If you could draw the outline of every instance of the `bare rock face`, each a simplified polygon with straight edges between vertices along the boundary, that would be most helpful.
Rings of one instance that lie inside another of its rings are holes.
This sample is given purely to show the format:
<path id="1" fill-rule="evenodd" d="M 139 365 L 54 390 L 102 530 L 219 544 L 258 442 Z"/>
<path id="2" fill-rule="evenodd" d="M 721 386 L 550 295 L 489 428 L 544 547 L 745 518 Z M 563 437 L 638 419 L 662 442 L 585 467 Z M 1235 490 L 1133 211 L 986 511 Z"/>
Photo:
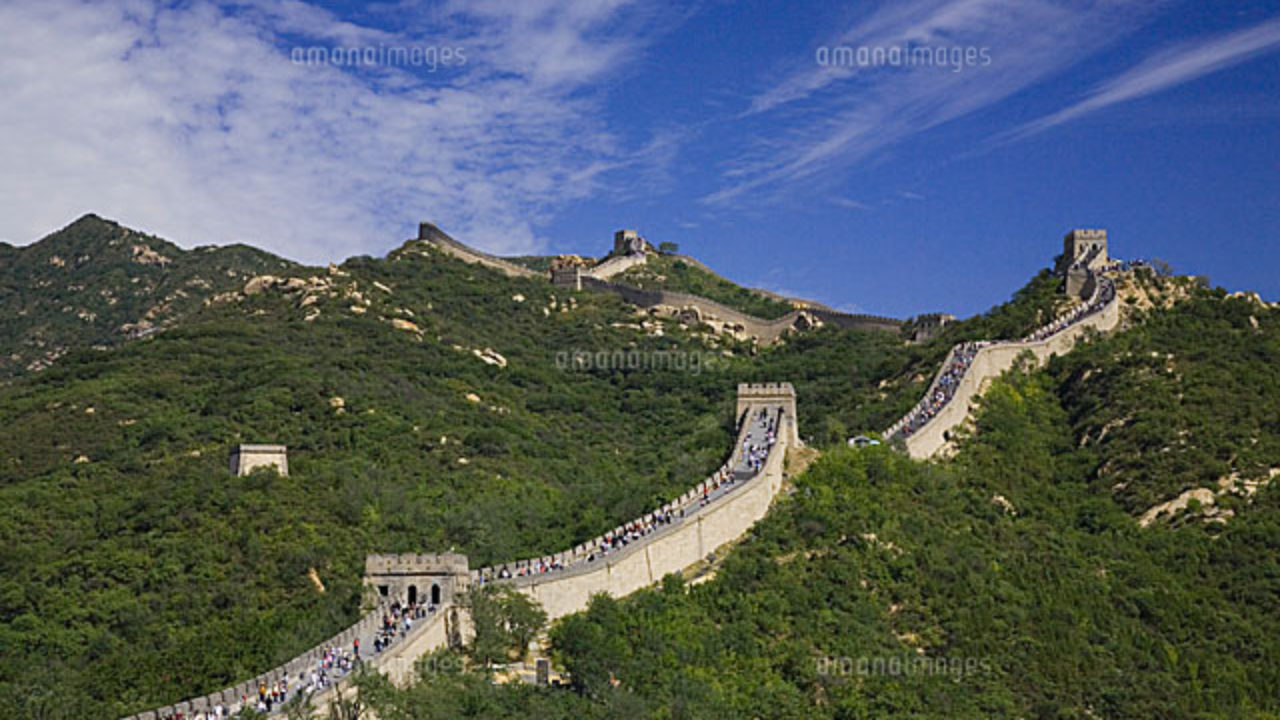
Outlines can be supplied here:
<path id="1" fill-rule="evenodd" d="M 797 315 L 792 327 L 798 331 L 806 331 L 816 329 L 822 327 L 824 323 L 818 317 L 807 311 L 802 310 Z"/>
<path id="2" fill-rule="evenodd" d="M 485 348 L 484 350 L 474 349 L 473 354 L 487 364 L 497 366 L 503 368 L 507 366 L 508 362 L 505 357 L 490 348 Z"/>
<path id="3" fill-rule="evenodd" d="M 686 305 L 678 310 L 677 317 L 681 323 L 699 323 L 703 320 L 701 311 L 696 306 Z"/>
<path id="4" fill-rule="evenodd" d="M 418 325 L 410 321 L 399 318 L 393 318 L 390 322 L 395 329 L 416 333 L 420 333 L 421 331 Z"/>
<path id="5" fill-rule="evenodd" d="M 580 256 L 573 254 L 558 255 L 551 260 L 550 267 L 553 270 L 558 270 L 576 267 L 585 268 L 590 264 Z"/>
<path id="6" fill-rule="evenodd" d="M 247 296 L 255 295 L 267 291 L 282 280 L 276 276 L 268 275 L 257 276 L 249 280 L 244 287 L 243 294 Z"/>
<path id="7" fill-rule="evenodd" d="M 163 255 L 146 245 L 140 244 L 131 246 L 132 258 L 134 262 L 145 265 L 153 265 L 164 266 L 169 264 L 172 260 L 168 257 Z"/>

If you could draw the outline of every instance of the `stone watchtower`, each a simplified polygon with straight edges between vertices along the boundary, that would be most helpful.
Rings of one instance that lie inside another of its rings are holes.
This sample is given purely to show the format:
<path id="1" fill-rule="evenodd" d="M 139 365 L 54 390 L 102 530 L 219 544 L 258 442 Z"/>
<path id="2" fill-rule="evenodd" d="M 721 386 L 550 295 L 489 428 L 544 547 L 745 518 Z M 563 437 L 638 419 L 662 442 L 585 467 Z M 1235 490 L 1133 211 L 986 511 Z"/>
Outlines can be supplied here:
<path id="1" fill-rule="evenodd" d="M 1088 263 L 1088 267 L 1096 267 L 1107 264 L 1109 260 L 1107 231 L 1103 229 L 1073 229 L 1064 236 L 1064 250 L 1057 269 L 1060 274 L 1074 264 L 1087 258 L 1093 254 Z"/>
<path id="2" fill-rule="evenodd" d="M 649 244 L 644 238 L 640 237 L 637 231 L 629 229 L 623 229 L 615 232 L 614 237 L 614 253 L 618 255 L 633 255 L 645 253 L 649 248 Z"/>
<path id="3" fill-rule="evenodd" d="M 363 585 L 372 590 L 377 599 L 418 605 L 451 603 L 458 595 L 469 590 L 469 561 L 465 555 L 453 553 L 438 554 L 400 554 L 367 556 Z"/>
<path id="4" fill-rule="evenodd" d="M 1093 288 L 1090 270 L 1107 264 L 1109 260 L 1107 231 L 1103 229 L 1073 229 L 1064 238 L 1064 250 L 1057 269 L 1057 273 L 1065 277 L 1065 292 L 1069 295 L 1086 299 L 1092 292 Z"/>
<path id="5" fill-rule="evenodd" d="M 790 382 L 771 382 L 769 383 L 742 383 L 738 384 L 736 415 L 739 420 L 748 409 L 765 405 L 775 405 L 783 407 L 783 414 L 778 434 L 779 439 L 785 439 L 791 448 L 801 446 L 798 430 L 798 420 L 794 388 Z"/>
<path id="6" fill-rule="evenodd" d="M 230 459 L 230 470 L 232 474 L 239 476 L 249 475 L 256 468 L 274 466 L 279 475 L 287 477 L 289 473 L 287 455 L 287 447 L 283 445 L 249 444 L 242 444 L 234 447 L 231 452 Z"/>

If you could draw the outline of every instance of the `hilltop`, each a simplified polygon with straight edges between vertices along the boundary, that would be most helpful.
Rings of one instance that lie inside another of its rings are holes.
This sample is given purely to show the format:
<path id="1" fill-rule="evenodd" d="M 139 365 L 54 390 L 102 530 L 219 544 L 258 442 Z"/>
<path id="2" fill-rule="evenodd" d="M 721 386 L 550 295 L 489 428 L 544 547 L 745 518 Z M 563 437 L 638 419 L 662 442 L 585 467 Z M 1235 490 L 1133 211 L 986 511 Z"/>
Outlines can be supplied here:
<path id="1" fill-rule="evenodd" d="M 160 238 L 138 232 L 94 215 L 86 215 L 64 228 L 25 248 L 0 245 L 0 349 L 0 378 L 46 368 L 73 349 L 116 345 L 177 323 L 214 296 L 243 286 L 251 277 L 272 272 L 286 272 L 298 267 L 293 263 L 249 246 L 205 247 L 187 251 Z"/>

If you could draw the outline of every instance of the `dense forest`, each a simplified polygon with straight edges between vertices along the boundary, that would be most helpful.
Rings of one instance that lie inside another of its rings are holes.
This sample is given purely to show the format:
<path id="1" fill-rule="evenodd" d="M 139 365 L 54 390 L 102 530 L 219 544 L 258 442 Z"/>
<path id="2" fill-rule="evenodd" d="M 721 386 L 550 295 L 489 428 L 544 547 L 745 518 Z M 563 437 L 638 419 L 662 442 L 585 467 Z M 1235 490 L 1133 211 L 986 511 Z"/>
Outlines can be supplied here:
<path id="1" fill-rule="evenodd" d="M 846 437 L 881 430 L 914 404 L 952 342 L 1022 336 L 1062 309 L 1059 281 L 1045 270 L 991 313 L 953 324 L 929 343 L 825 327 L 765 348 L 638 311 L 609 293 L 572 293 L 465 264 L 413 240 L 384 258 L 359 257 L 327 269 L 301 267 L 248 248 L 186 250 L 89 217 L 29 248 L 0 247 L 0 305 L 18 313 L 0 328 L 10 363 L 0 394 L 0 709 L 7 717 L 112 718 L 224 686 L 289 658 L 357 618 L 363 557 L 370 552 L 459 550 L 480 564 L 560 550 L 639 514 L 701 479 L 728 453 L 736 383 L 788 379 L 798 391 L 801 434 L 825 454 L 706 583 L 691 587 L 675 578 L 626 600 L 603 600 L 550 630 L 556 661 L 574 680 L 567 691 L 493 685 L 481 672 L 426 672 L 417 687 L 398 692 L 371 678 L 365 693 L 380 717 L 1112 717 L 1264 717 L 1276 711 L 1276 493 L 1265 486 L 1280 443 L 1276 310 L 1204 289 L 1188 301 L 1132 308 L 1131 327 L 995 386 L 957 458 L 942 464 L 915 464 L 887 449 L 844 450 Z M 290 476 L 229 474 L 227 452 L 240 441 L 288 444 Z M 578 351 L 698 358 L 682 365 L 576 366 L 564 361 Z M 1134 520 L 1154 504 L 1198 487 L 1216 493 L 1211 507 L 1197 500 L 1143 530 Z M 889 673 L 912 659 L 930 672 Z M 723 303 L 737 294 L 702 288 Z"/>
<path id="2" fill-rule="evenodd" d="M 1148 468 L 1145 492 L 1170 493 L 1230 471 L 1265 479 L 1267 450 L 1251 456 L 1247 449 L 1277 442 L 1277 312 L 1252 301 L 1208 293 L 1037 371 L 1015 370 L 986 393 L 974 426 L 954 460 L 922 465 L 884 447 L 829 450 L 719 568 L 713 581 L 692 587 L 671 575 L 660 587 L 620 600 L 599 596 L 585 613 L 566 618 L 552 630 L 552 649 L 573 679 L 569 691 L 498 687 L 462 675 L 428 672 L 408 691 L 373 685 L 366 693 L 380 717 L 419 720 L 450 717 L 857 718 L 893 717 L 1160 718 L 1274 718 L 1280 708 L 1280 495 L 1274 487 L 1231 497 L 1234 515 L 1224 522 L 1192 505 L 1166 523 L 1140 528 L 1133 513 L 1136 491 L 1112 488 L 1105 463 L 1122 456 L 1134 478 Z M 1130 354 L 1159 359 L 1164 390 L 1189 399 L 1182 410 L 1130 400 L 1153 370 L 1145 361 L 1115 363 Z M 1202 440 L 1231 461 L 1166 448 L 1187 429 L 1199 444 L 1200 420 L 1215 429 Z M 1096 427 L 1131 412 L 1143 414 L 1097 441 Z M 1195 391 L 1209 377 L 1228 378 L 1208 397 Z M 1179 369 L 1163 369 L 1171 351 Z"/>
<path id="3" fill-rule="evenodd" d="M 274 261 L 258 270 L 155 261 L 151 252 L 182 259 L 183 250 L 90 217 L 36 245 L 6 251 L 5 260 L 62 273 L 24 285 L 16 265 L 0 268 L 12 281 L 0 303 L 30 308 L 22 325 L 64 342 L 65 352 L 43 371 L 22 369 L 0 387 L 0 551 L 0 707 L 15 708 L 54 695 L 65 718 L 116 716 L 226 685 L 281 662 L 358 617 L 360 575 L 367 552 L 457 550 L 468 554 L 474 566 L 563 549 L 614 526 L 685 490 L 719 465 L 729 448 L 736 383 L 790 377 L 812 352 L 807 340 L 768 351 L 665 319 L 642 317 L 610 293 L 559 293 L 546 283 L 508 278 L 410 243 L 382 259 L 356 258 L 327 271 Z M 879 424 L 920 389 L 906 380 L 890 395 L 874 386 L 884 373 L 908 374 L 910 356 L 892 336 L 824 331 L 825 363 L 797 379 L 804 391 L 827 397 L 850 426 Z M 135 320 L 171 294 L 164 289 L 221 272 L 234 286 L 194 297 L 144 337 L 110 336 L 106 342 L 53 332 L 72 309 L 139 288 L 130 310 L 110 322 Z M 239 442 L 278 442 L 290 446 L 290 476 L 233 477 L 227 470 L 228 451 Z M 574 352 L 688 356 L 686 364 L 578 368 L 563 361 Z M 815 397 L 803 416 L 834 440 L 844 424 L 817 421 L 825 414 Z M 89 259 L 78 265 L 49 264 L 53 255 Z M 191 251 L 211 259 L 223 252 Z"/>

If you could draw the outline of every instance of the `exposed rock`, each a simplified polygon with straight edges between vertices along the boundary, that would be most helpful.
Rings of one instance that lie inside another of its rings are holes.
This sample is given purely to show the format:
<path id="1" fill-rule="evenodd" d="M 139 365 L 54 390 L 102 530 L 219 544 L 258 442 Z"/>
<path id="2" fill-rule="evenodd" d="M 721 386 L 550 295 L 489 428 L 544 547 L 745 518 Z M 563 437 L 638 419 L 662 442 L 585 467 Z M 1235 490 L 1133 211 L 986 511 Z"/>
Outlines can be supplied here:
<path id="1" fill-rule="evenodd" d="M 164 266 L 173 261 L 171 259 L 159 253 L 147 245 L 133 245 L 131 249 L 134 262 L 145 265 L 153 265 Z"/>
<path id="2" fill-rule="evenodd" d="M 523 294 L 518 293 L 514 295 L 511 298 L 514 302 L 521 303 L 525 302 L 526 298 Z"/>
<path id="3" fill-rule="evenodd" d="M 822 327 L 823 323 L 818 317 L 807 311 L 803 311 L 798 312 L 792 326 L 793 329 L 799 331 L 806 331 L 816 329 Z"/>
<path id="4" fill-rule="evenodd" d="M 276 276 L 268 275 L 262 275 L 253 278 L 247 282 L 243 289 L 243 294 L 247 296 L 251 296 L 266 291 L 274 286 L 282 280 Z"/>
<path id="5" fill-rule="evenodd" d="M 1017 515 L 1017 511 L 1015 507 L 1008 499 L 1001 495 L 997 494 L 992 496 L 992 502 L 1003 509 L 1007 513 L 1011 515 Z"/>
<path id="6" fill-rule="evenodd" d="M 466 393 L 465 399 L 473 403 L 477 403 L 481 402 L 481 398 L 474 393 Z"/>
<path id="7" fill-rule="evenodd" d="M 377 281 L 373 281 L 373 286 L 377 289 L 382 291 L 388 294 L 392 294 L 392 289 L 384 284 Z"/>
<path id="8" fill-rule="evenodd" d="M 64 259 L 57 255 L 52 255 L 48 261 L 50 265 L 61 268 L 65 267 L 66 263 Z"/>
<path id="9" fill-rule="evenodd" d="M 687 305 L 679 309 L 676 317 L 683 323 L 698 323 L 702 321 L 702 312 L 695 306 Z"/>
<path id="10" fill-rule="evenodd" d="M 81 464 L 90 462 L 89 458 L 84 455 L 78 455 L 74 460 L 74 464 Z"/>
<path id="11" fill-rule="evenodd" d="M 366 314 L 367 310 L 364 306 L 360 305 L 351 305 L 349 308 L 350 312 L 357 315 L 361 315 Z"/>
<path id="12" fill-rule="evenodd" d="M 483 351 L 478 349 L 473 349 L 472 353 L 477 357 L 487 364 L 497 366 L 503 368 L 507 367 L 508 362 L 503 356 L 490 348 L 485 348 Z"/>
<path id="13" fill-rule="evenodd" d="M 339 396 L 334 396 L 329 399 L 329 406 L 338 414 L 345 412 L 345 399 Z"/>
<path id="14" fill-rule="evenodd" d="M 308 569 L 308 577 L 319 594 L 323 594 L 327 591 L 318 575 L 316 568 L 312 567 Z"/>
<path id="15" fill-rule="evenodd" d="M 391 318 L 391 324 L 395 329 L 417 333 L 421 332 L 419 326 L 410 321 L 399 318 Z"/>
<path id="16" fill-rule="evenodd" d="M 1161 515 L 1172 515 L 1186 508 L 1192 499 L 1198 501 L 1202 507 L 1212 505 L 1216 502 L 1216 497 L 1213 491 L 1207 488 L 1193 488 L 1182 493 L 1175 498 L 1166 502 L 1158 504 L 1150 508 L 1139 518 L 1138 523 L 1140 527 L 1147 527 Z"/>
<path id="17" fill-rule="evenodd" d="M 217 294 L 207 299 L 204 304 L 207 306 L 210 305 L 222 303 L 239 301 L 244 296 L 240 293 L 235 291 L 229 291 Z"/>
<path id="18" fill-rule="evenodd" d="M 573 254 L 562 254 L 553 258 L 550 263 L 550 269 L 555 270 L 566 269 L 576 267 L 585 268 L 591 265 L 580 256 Z"/>

